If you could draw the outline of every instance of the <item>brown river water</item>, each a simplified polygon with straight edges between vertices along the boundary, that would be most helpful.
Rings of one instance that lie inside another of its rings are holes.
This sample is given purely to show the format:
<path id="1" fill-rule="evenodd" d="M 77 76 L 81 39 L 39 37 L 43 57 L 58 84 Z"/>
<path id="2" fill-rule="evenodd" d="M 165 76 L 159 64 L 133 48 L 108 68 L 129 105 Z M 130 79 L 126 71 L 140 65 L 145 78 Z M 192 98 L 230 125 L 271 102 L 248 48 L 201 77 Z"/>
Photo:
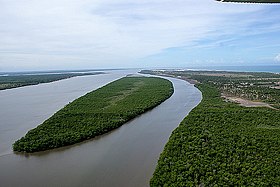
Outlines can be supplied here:
<path id="1" fill-rule="evenodd" d="M 41 123 L 58 110 L 70 102 L 90 91 L 98 88 L 112 81 L 131 73 L 136 73 L 136 70 L 126 71 L 111 71 L 106 74 L 82 77 L 77 77 L 50 83 L 7 90 L 0 92 L 0 186 L 6 187 L 29 186 L 62 186 L 69 187 L 73 186 L 116 187 L 144 187 L 149 186 L 149 181 L 157 164 L 157 160 L 164 147 L 171 133 L 188 113 L 192 109 L 200 102 L 202 96 L 199 90 L 192 85 L 182 80 L 170 78 L 166 78 L 173 82 L 175 90 L 174 94 L 167 100 L 155 108 L 145 113 L 125 124 L 121 127 L 109 133 L 91 140 L 63 148 L 53 150 L 29 155 L 19 154 L 14 154 L 11 149 L 12 143 L 19 138 L 23 136 L 29 130 Z"/>

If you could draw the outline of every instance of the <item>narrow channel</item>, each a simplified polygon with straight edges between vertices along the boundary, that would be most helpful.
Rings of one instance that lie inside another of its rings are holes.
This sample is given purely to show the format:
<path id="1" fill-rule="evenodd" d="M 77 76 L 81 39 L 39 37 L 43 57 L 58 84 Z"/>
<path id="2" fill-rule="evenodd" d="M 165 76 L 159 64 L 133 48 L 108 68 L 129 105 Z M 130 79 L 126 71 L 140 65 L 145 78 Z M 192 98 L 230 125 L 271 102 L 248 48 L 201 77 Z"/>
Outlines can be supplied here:
<path id="1" fill-rule="evenodd" d="M 166 78 L 173 82 L 175 90 L 174 94 L 170 98 L 154 109 L 138 117 L 119 128 L 105 135 L 95 138 L 95 139 L 68 147 L 31 155 L 18 155 L 11 153 L 0 156 L 0 177 L 1 185 L 6 186 L 84 186 L 109 187 L 113 186 L 130 187 L 144 187 L 149 186 L 149 182 L 154 170 L 159 156 L 171 133 L 188 113 L 192 109 L 200 102 L 202 96 L 199 90 L 192 85 L 182 80 L 171 78 Z"/>

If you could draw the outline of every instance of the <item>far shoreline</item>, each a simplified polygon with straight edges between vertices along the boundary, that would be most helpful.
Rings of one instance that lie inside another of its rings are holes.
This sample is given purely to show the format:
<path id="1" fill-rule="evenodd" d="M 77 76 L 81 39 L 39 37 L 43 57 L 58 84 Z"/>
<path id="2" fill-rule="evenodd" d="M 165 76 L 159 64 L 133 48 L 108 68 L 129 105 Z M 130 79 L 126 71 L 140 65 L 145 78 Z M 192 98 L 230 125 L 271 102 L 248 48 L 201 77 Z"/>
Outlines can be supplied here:
<path id="1" fill-rule="evenodd" d="M 49 83 L 61 80 L 63 80 L 75 77 L 96 75 L 105 74 L 105 72 L 95 72 L 91 73 L 64 73 L 44 74 L 31 74 L 33 75 L 28 74 L 16 75 L 0 76 L 0 91 L 18 88 L 28 86 L 38 85 L 40 84 Z"/>

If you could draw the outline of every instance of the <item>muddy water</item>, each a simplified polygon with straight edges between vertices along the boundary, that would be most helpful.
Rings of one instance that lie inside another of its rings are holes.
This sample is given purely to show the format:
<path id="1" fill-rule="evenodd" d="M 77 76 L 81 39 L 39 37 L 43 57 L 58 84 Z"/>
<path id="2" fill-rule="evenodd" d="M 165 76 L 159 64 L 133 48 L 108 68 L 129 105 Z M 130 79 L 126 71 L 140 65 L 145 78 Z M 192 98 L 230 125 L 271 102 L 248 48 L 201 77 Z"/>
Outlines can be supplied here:
<path id="1" fill-rule="evenodd" d="M 192 85 L 182 80 L 167 78 L 173 82 L 175 91 L 171 98 L 152 110 L 140 116 L 117 129 L 107 134 L 86 142 L 63 148 L 32 155 L 19 155 L 13 154 L 10 148 L 11 143 L 16 139 L 24 135 L 27 130 L 36 126 L 70 101 L 89 91 L 127 74 L 127 72 L 115 72 L 110 74 L 85 77 L 78 77 L 53 83 L 11 90 L 6 92 L 0 92 L 0 113 L 1 119 L 0 128 L 0 148 L 1 152 L 0 161 L 0 186 L 86 186 L 107 187 L 116 186 L 124 187 L 128 186 L 137 187 L 148 186 L 149 182 L 156 165 L 157 160 L 173 129 L 177 127 L 180 122 L 188 112 L 200 102 L 201 98 L 201 93 Z"/>

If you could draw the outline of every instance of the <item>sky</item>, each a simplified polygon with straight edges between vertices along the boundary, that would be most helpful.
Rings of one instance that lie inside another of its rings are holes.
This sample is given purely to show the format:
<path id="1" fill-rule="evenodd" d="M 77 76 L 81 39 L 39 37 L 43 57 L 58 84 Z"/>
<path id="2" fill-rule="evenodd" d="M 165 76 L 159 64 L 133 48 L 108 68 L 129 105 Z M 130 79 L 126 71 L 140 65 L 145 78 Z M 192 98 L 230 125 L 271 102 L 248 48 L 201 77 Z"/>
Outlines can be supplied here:
<path id="1" fill-rule="evenodd" d="M 0 71 L 50 70 L 65 69 L 125 68 L 164 67 L 178 67 L 244 65 L 280 65 L 280 4 L 273 5 L 253 4 L 222 3 L 213 0 L 74 0 L 0 0 Z"/>

